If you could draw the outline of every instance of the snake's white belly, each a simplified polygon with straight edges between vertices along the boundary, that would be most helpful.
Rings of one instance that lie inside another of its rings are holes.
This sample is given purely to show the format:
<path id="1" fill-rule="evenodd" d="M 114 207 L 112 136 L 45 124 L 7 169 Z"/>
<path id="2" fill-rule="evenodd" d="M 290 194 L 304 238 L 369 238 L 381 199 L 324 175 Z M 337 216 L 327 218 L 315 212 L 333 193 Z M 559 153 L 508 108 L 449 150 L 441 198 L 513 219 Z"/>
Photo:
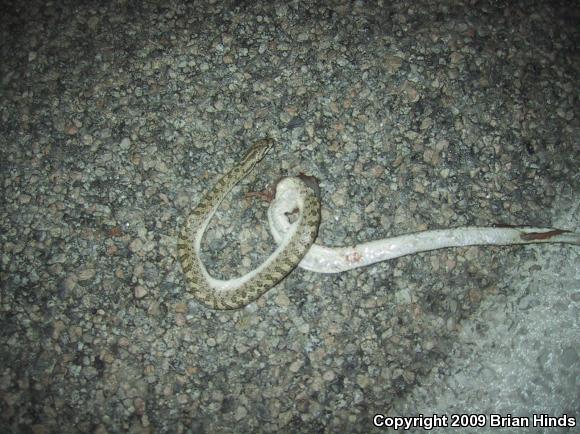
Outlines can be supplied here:
<path id="1" fill-rule="evenodd" d="M 431 230 L 403 235 L 385 239 L 361 243 L 353 246 L 337 247 L 324 246 L 317 243 L 313 244 L 299 264 L 300 268 L 319 273 L 337 273 L 416 253 L 451 247 L 478 245 L 508 245 L 538 243 L 563 243 L 580 244 L 580 234 L 549 228 L 519 227 L 463 227 L 459 228 Z M 269 226 L 274 239 L 278 244 L 283 243 L 287 233 L 291 230 L 293 224 L 289 222 L 288 215 L 293 213 L 294 202 L 286 197 L 290 194 L 282 189 L 271 204 L 268 210 Z"/>

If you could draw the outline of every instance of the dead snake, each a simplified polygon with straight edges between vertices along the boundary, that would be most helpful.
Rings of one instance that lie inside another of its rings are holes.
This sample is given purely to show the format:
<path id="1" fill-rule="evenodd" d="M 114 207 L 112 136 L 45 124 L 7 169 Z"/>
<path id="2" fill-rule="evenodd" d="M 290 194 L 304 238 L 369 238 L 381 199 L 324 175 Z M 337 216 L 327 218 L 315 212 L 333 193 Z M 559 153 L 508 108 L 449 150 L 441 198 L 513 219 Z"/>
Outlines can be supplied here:
<path id="1" fill-rule="evenodd" d="M 424 231 L 360 244 L 348 247 L 326 247 L 314 243 L 320 221 L 320 203 L 317 186 L 312 186 L 312 178 L 296 177 L 283 178 L 277 185 L 275 198 L 269 207 L 268 216 L 271 231 L 278 245 L 276 249 L 260 266 L 243 276 L 227 280 L 215 279 L 209 274 L 200 257 L 200 248 L 203 235 L 218 206 L 235 185 L 248 174 L 273 146 L 273 139 L 263 139 L 253 144 L 241 161 L 230 171 L 220 178 L 214 186 L 187 217 L 180 231 L 178 243 L 178 255 L 192 294 L 195 299 L 211 309 L 236 309 L 251 303 L 277 284 L 298 265 L 308 270 L 323 273 L 336 273 L 415 253 L 450 247 L 477 245 L 504 245 L 538 243 L 568 243 L 580 245 L 580 234 L 552 228 L 512 227 L 469 227 Z M 298 212 L 298 218 L 291 223 L 288 219 L 288 214 Z"/>

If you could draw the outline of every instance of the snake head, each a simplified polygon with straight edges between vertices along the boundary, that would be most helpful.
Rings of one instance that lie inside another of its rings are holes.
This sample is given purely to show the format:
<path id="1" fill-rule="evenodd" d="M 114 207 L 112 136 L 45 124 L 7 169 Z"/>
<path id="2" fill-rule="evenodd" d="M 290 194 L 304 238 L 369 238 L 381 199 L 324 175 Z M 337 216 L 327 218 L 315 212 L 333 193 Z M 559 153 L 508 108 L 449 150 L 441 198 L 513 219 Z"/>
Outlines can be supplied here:
<path id="1" fill-rule="evenodd" d="M 252 145 L 240 163 L 240 165 L 251 164 L 251 165 L 255 164 L 261 160 L 268 152 L 272 148 L 274 144 L 273 139 L 267 138 L 259 140 L 252 144 Z"/>

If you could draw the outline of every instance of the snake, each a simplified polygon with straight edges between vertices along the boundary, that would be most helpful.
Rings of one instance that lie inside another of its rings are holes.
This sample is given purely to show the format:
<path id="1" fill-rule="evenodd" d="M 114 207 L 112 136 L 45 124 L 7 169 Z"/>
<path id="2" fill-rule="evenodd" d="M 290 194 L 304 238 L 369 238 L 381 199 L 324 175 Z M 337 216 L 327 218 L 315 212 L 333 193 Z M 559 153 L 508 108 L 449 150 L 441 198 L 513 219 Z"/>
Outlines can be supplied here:
<path id="1" fill-rule="evenodd" d="M 216 279 L 210 275 L 200 257 L 201 245 L 204 233 L 219 206 L 234 186 L 247 176 L 274 146 L 274 140 L 267 138 L 254 142 L 240 161 L 228 172 L 223 175 L 186 217 L 179 233 L 177 245 L 177 255 L 187 282 L 189 291 L 195 300 L 209 308 L 221 310 L 239 309 L 256 300 L 280 282 L 297 266 L 310 271 L 321 273 L 338 273 L 411 254 L 445 248 L 478 245 L 508 245 L 538 243 L 564 243 L 580 245 L 580 233 L 560 229 L 519 226 L 464 227 L 429 230 L 342 247 L 329 247 L 315 243 L 321 218 L 320 190 L 316 178 L 304 175 L 283 178 L 276 184 L 276 194 L 268 209 L 268 222 L 277 247 L 262 264 L 242 276 L 226 280 Z"/>

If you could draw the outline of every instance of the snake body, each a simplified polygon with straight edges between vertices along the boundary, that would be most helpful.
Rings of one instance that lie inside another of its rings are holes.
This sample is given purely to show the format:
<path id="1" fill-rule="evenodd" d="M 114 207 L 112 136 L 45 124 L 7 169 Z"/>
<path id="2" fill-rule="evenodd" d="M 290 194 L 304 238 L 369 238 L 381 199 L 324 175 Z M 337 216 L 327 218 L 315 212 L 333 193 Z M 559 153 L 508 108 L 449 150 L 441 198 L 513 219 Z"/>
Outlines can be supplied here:
<path id="1" fill-rule="evenodd" d="M 235 309 L 246 305 L 255 300 L 275 285 L 296 267 L 316 238 L 320 219 L 320 202 L 315 191 L 297 178 L 285 178 L 288 198 L 301 211 L 298 218 L 274 252 L 258 267 L 246 275 L 231 280 L 219 280 L 210 276 L 200 257 L 201 240 L 209 222 L 223 199 L 240 180 L 245 177 L 266 154 L 273 145 L 272 139 L 265 139 L 255 143 L 236 167 L 222 177 L 187 218 L 179 236 L 178 246 L 178 255 L 192 294 L 194 298 L 208 307 L 216 309 Z"/>
<path id="2" fill-rule="evenodd" d="M 243 276 L 228 280 L 219 280 L 210 276 L 200 258 L 200 248 L 203 235 L 218 206 L 235 185 L 251 171 L 273 146 L 273 140 L 266 139 L 257 142 L 251 147 L 239 164 L 221 178 L 187 217 L 179 235 L 178 255 L 191 292 L 195 299 L 208 307 L 216 309 L 234 309 L 242 307 L 255 300 L 279 282 L 297 266 L 319 273 L 336 273 L 415 253 L 450 247 L 477 245 L 502 245 L 540 243 L 567 243 L 580 245 L 580 234 L 552 228 L 516 227 L 468 227 L 425 231 L 346 247 L 328 247 L 315 244 L 320 218 L 320 202 L 317 184 L 309 177 L 284 177 L 277 185 L 275 198 L 267 212 L 270 228 L 278 247 L 260 266 Z M 287 216 L 298 211 L 297 221 L 290 222 Z"/>

